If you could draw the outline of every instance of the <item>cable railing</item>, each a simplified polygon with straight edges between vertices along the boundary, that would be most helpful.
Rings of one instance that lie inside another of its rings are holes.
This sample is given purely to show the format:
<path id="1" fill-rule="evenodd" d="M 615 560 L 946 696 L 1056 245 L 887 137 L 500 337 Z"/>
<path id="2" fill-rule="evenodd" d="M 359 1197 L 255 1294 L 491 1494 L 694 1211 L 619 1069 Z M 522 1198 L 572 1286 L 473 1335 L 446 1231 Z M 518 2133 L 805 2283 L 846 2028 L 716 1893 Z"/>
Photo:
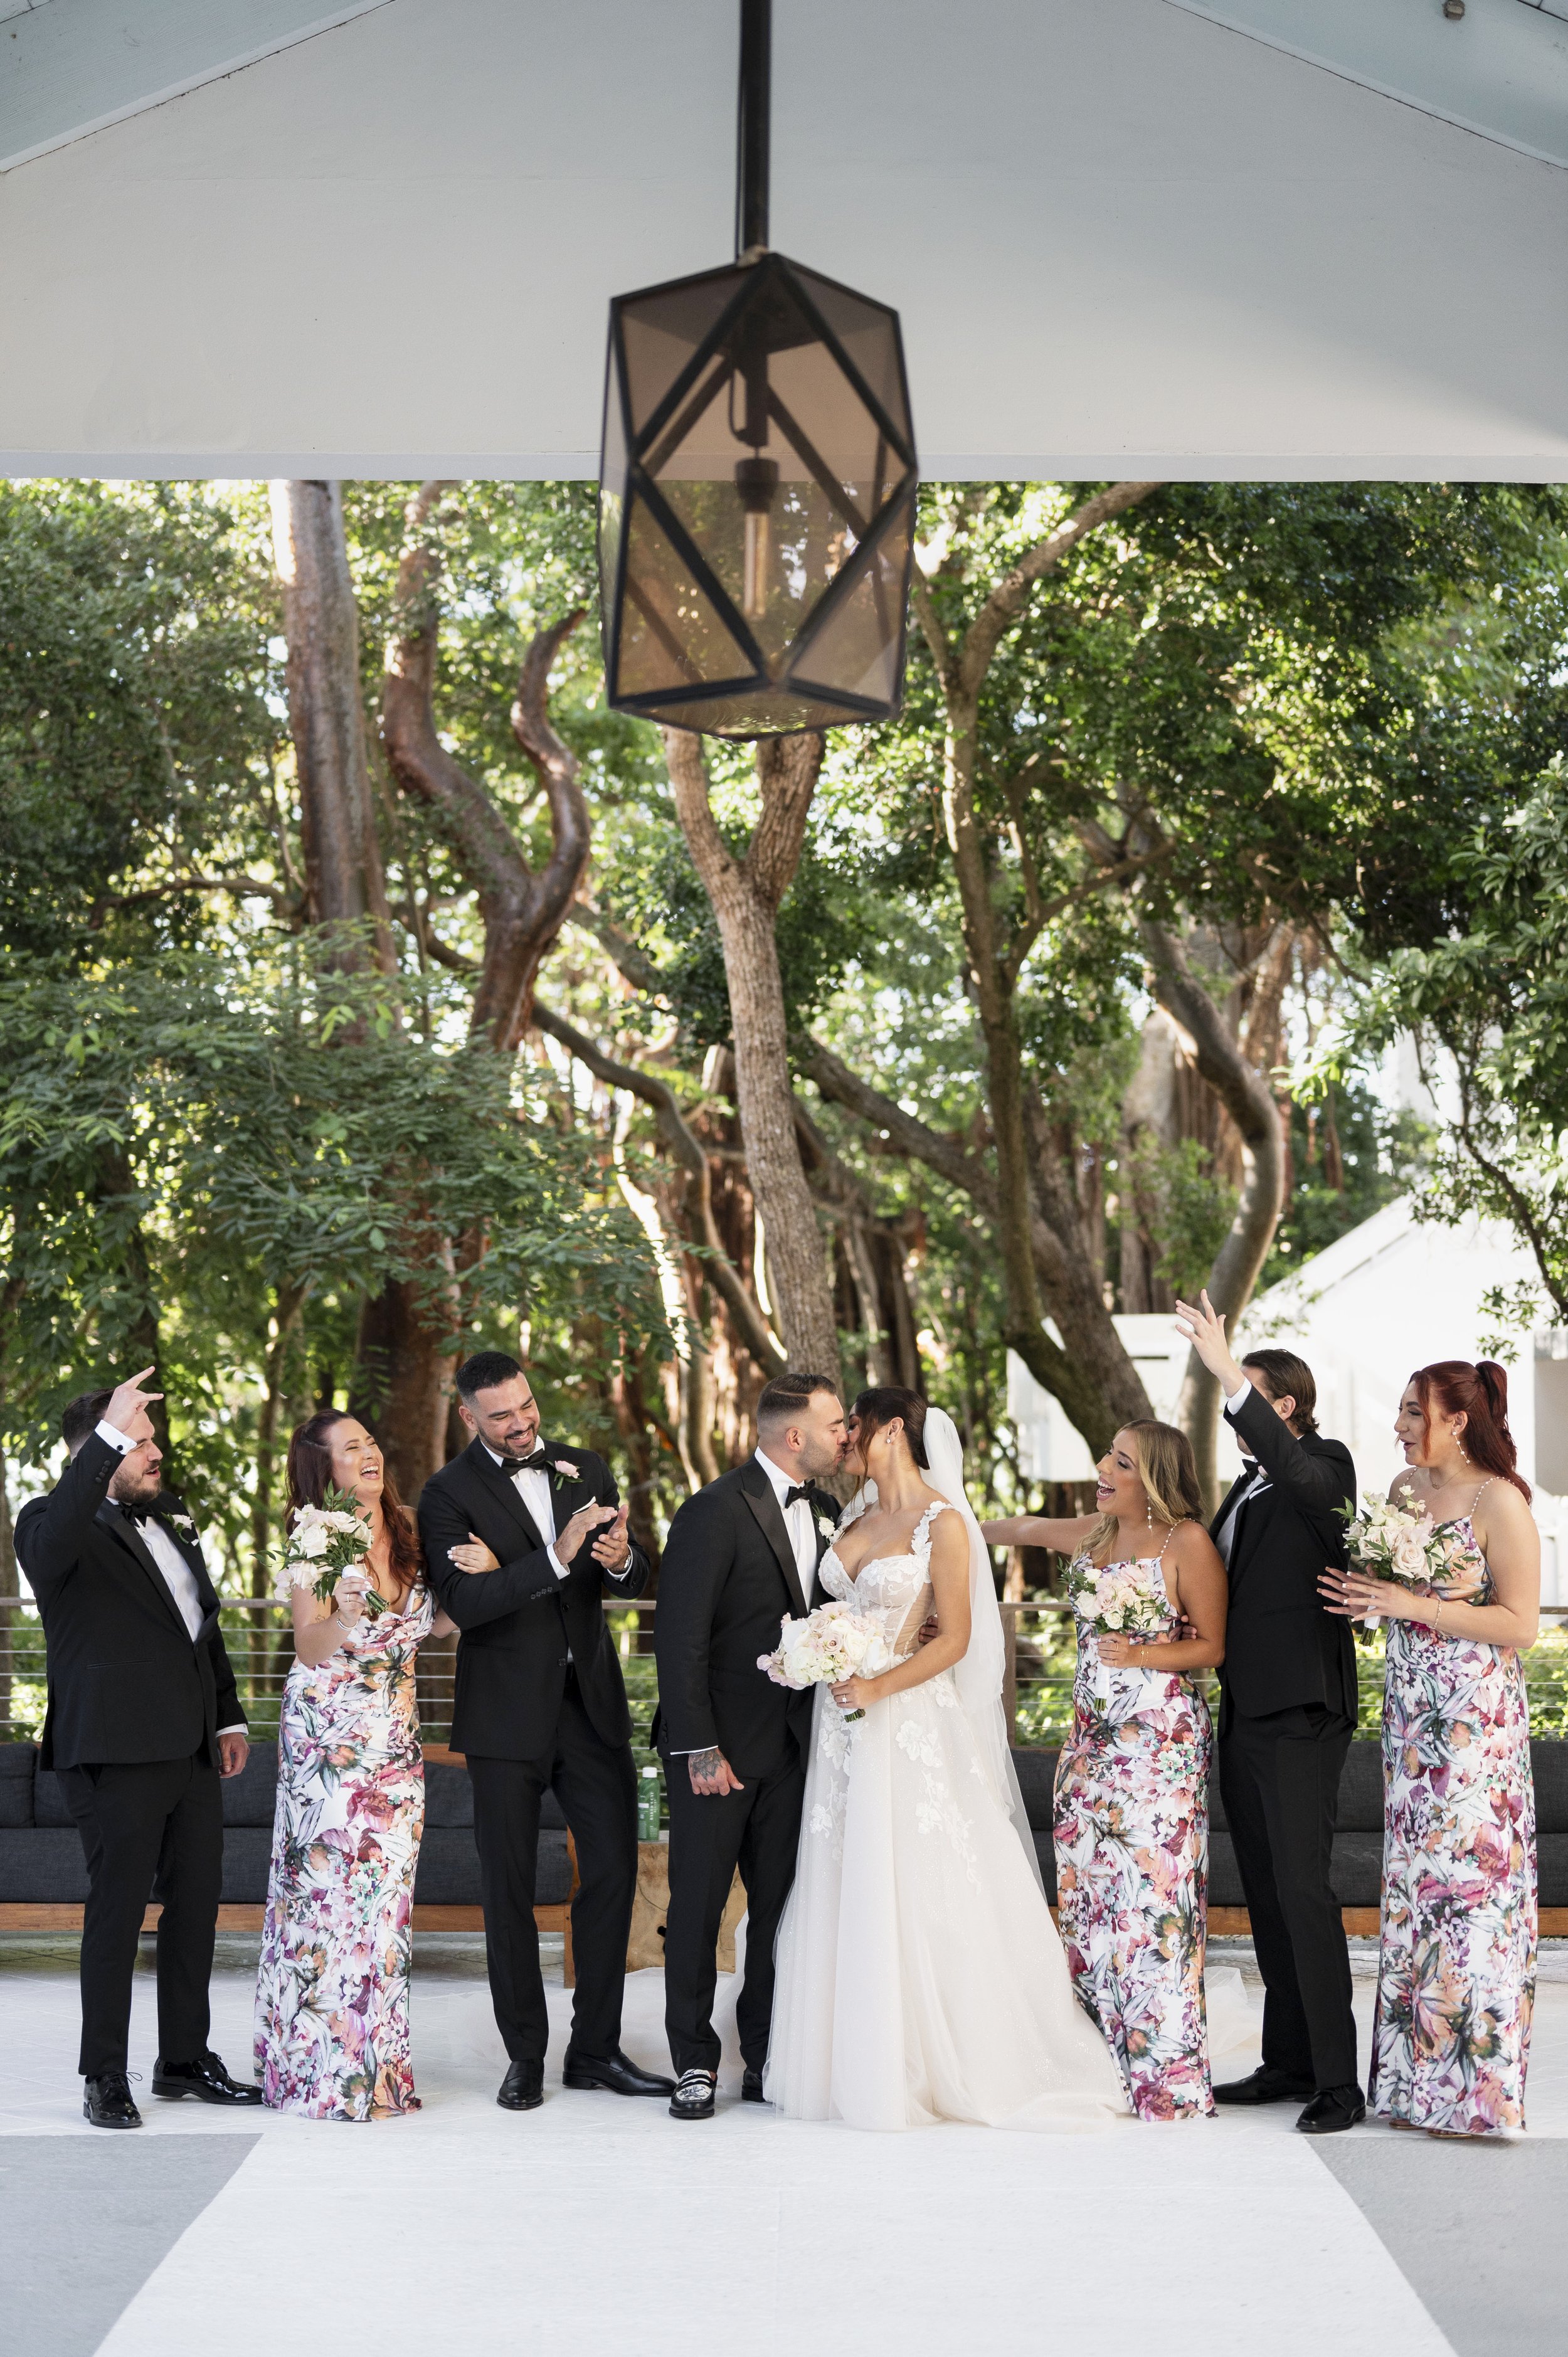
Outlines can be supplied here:
<path id="1" fill-rule="evenodd" d="M 1015 1745 L 1055 1748 L 1071 1728 L 1075 1641 L 1068 1604 L 1058 1598 L 1004 1600 L 1001 1609 L 1006 1641 L 1004 1703 Z M 284 1687 L 295 1655 L 288 1608 L 271 1598 L 224 1598 L 220 1620 L 252 1738 L 275 1737 Z M 0 1597 L 0 1742 L 37 1740 L 46 1706 L 46 1649 L 37 1608 L 29 1598 Z M 633 1746 L 639 1766 L 655 1761 L 650 1733 L 658 1691 L 652 1641 L 656 1598 L 628 1606 L 606 1598 L 606 1616 L 621 1661 L 633 1725 Z M 1568 1605 L 1542 1607 L 1543 1636 L 1523 1658 L 1534 1733 L 1568 1737 Z M 432 1641 L 420 1650 L 417 1675 L 422 1733 L 427 1750 L 446 1747 L 451 1734 L 456 1641 Z M 1378 1733 L 1383 1676 L 1381 1639 L 1358 1648 L 1361 1736 Z"/>

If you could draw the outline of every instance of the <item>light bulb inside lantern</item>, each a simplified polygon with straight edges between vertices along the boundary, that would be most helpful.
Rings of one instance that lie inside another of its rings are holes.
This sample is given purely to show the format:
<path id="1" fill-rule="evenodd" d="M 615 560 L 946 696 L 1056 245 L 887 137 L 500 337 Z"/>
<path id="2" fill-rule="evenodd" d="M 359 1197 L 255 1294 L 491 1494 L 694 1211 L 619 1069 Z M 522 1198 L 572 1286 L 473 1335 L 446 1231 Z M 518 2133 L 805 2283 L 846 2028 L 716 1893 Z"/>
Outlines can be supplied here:
<path id="1" fill-rule="evenodd" d="M 775 462 L 756 455 L 736 463 L 736 484 L 743 505 L 745 530 L 741 610 L 747 620 L 760 619 L 766 611 L 771 555 L 771 507 L 779 479 L 779 468 Z"/>

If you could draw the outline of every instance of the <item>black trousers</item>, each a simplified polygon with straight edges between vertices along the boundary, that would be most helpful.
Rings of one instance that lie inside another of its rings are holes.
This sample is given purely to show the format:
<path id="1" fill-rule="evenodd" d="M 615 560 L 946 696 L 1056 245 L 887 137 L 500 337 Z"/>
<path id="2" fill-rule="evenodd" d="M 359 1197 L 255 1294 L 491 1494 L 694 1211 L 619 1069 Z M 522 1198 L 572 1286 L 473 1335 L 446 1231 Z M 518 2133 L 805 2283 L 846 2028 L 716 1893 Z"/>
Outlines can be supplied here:
<path id="1" fill-rule="evenodd" d="M 1248 1909 L 1258 1964 L 1265 1987 L 1262 2046 L 1263 2063 L 1325 2090 L 1358 2083 L 1351 1974 L 1341 1912 L 1331 1881 L 1332 1847 L 1340 1779 L 1354 1728 L 1346 1717 L 1319 1706 L 1302 1706 L 1252 1719 L 1234 1713 L 1222 1724 L 1218 1754 L 1221 1790 Z"/>
<path id="2" fill-rule="evenodd" d="M 569 1673 L 551 1749 L 531 1761 L 469 1756 L 489 1984 L 497 2024 L 511 2061 L 543 2061 L 549 2027 L 533 1910 L 541 1801 L 546 1788 L 555 1792 L 576 1846 L 580 1885 L 571 1910 L 576 1977 L 571 2043 L 583 2055 L 606 2058 L 618 2048 L 626 1961 L 637 1874 L 636 1777 L 628 1743 L 607 1744 L 594 1729 Z"/>
<path id="3" fill-rule="evenodd" d="M 774 1994 L 775 1946 L 779 1921 L 794 1879 L 804 1790 L 804 1768 L 792 1738 L 775 1767 L 761 1777 L 747 1777 L 741 1792 L 702 1797 L 692 1791 L 686 1757 L 672 1755 L 667 1764 L 670 1899 L 665 1944 L 667 2034 L 676 2073 L 693 2068 L 717 2071 L 722 2045 L 711 2024 L 717 1978 L 716 1946 L 721 1920 L 737 1866 L 748 1900 L 745 1971 L 736 2015 L 743 2061 L 759 2070 L 767 2060 Z"/>
<path id="4" fill-rule="evenodd" d="M 79 2068 L 86 2078 L 125 2070 L 137 1942 L 149 1896 L 163 1905 L 156 1940 L 159 2060 L 172 2064 L 192 2061 L 207 2051 L 209 2031 L 209 1988 L 222 1878 L 222 1814 L 220 1774 L 203 1757 L 166 1761 L 78 1767 L 59 1771 L 62 1796 L 82 1839 L 89 1879 L 81 1955 L 82 2030 Z"/>

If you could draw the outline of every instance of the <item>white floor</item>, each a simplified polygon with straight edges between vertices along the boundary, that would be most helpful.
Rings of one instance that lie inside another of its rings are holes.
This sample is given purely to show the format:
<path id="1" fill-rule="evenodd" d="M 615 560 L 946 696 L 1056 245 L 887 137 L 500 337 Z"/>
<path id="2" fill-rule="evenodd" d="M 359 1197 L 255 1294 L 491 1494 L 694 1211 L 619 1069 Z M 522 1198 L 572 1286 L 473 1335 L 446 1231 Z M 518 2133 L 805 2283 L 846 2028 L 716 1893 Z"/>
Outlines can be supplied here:
<path id="1" fill-rule="evenodd" d="M 467 1967 L 427 1970 L 416 1984 L 414 2032 L 422 2114 L 359 2129 L 148 2101 L 143 2136 L 112 2140 L 84 2127 L 77 2111 L 75 1978 L 63 1959 L 10 1957 L 0 1969 L 0 2136 L 76 2136 L 119 2152 L 156 2139 L 256 2131 L 255 2147 L 126 2305 L 102 2346 L 105 2357 L 245 2357 L 315 2341 L 399 2350 L 422 2341 L 470 2357 L 557 2348 L 574 2357 L 791 2357 L 803 2346 L 911 2357 L 989 2346 L 1022 2352 L 1152 2337 L 1164 2357 L 1206 2357 L 1266 2337 L 1270 2357 L 1444 2357 L 1452 2348 L 1362 2212 L 1283 2107 L 1177 2127 L 1118 2126 L 1088 2137 L 1010 2136 L 955 2126 L 885 2137 L 780 2120 L 728 2094 L 714 2123 L 682 2127 L 658 2104 L 563 2092 L 558 2076 L 570 1996 L 552 1988 L 553 2061 L 540 2113 L 506 2115 L 492 2101 L 505 2064 L 483 1981 Z M 1568 1982 L 1553 1975 L 1541 1988 L 1530 2081 L 1531 2139 L 1568 2137 Z M 216 1975 L 214 2043 L 236 2069 L 248 2072 L 250 1975 L 241 1961 Z M 641 2062 L 664 2068 L 661 1975 L 644 1972 L 628 1982 L 625 2046 Z M 153 2056 L 153 1986 L 138 1975 L 133 2057 L 145 2071 Z M 1232 1977 L 1226 2074 L 1249 2069 L 1248 2020 Z M 1427 2142 L 1369 2127 L 1358 2136 L 1430 2151 Z M 1363 2030 L 1371 1986 L 1358 1979 Z"/>

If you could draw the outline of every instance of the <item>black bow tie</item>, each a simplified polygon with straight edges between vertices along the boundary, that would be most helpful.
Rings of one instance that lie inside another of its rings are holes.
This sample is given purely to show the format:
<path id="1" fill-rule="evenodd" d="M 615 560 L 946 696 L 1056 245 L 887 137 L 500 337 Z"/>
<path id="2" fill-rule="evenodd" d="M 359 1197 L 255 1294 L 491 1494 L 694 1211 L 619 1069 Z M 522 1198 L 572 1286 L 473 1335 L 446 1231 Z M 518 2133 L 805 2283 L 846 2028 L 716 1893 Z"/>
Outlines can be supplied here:
<path id="1" fill-rule="evenodd" d="M 122 1503 L 121 1511 L 125 1519 L 142 1531 L 157 1521 L 157 1515 L 152 1508 L 139 1508 Z"/>
<path id="2" fill-rule="evenodd" d="M 792 1486 L 786 1492 L 783 1502 L 786 1511 L 798 1501 L 804 1501 L 810 1504 L 812 1493 L 809 1486 Z"/>
<path id="3" fill-rule="evenodd" d="M 543 1471 L 548 1469 L 549 1459 L 547 1451 L 541 1446 L 528 1458 L 503 1455 L 500 1458 L 501 1469 L 510 1477 L 521 1471 Z"/>

